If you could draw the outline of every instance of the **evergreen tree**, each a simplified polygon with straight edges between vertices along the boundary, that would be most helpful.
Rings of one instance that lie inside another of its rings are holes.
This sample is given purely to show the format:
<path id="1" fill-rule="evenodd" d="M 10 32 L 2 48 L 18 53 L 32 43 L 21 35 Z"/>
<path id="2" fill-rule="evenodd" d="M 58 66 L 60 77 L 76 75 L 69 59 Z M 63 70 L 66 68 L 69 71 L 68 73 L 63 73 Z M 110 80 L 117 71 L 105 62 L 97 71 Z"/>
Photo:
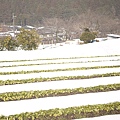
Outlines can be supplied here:
<path id="1" fill-rule="evenodd" d="M 33 50 L 37 49 L 40 43 L 40 39 L 39 36 L 35 30 L 28 30 L 22 29 L 20 33 L 20 34 L 17 35 L 17 40 L 20 47 L 24 50 L 32 50 L 35 49 Z"/>
<path id="2" fill-rule="evenodd" d="M 94 32 L 92 32 L 87 28 L 85 28 L 84 32 L 81 34 L 80 39 L 81 40 L 85 42 L 83 43 L 90 43 L 90 41 L 95 39 L 95 35 L 96 36 Z"/>

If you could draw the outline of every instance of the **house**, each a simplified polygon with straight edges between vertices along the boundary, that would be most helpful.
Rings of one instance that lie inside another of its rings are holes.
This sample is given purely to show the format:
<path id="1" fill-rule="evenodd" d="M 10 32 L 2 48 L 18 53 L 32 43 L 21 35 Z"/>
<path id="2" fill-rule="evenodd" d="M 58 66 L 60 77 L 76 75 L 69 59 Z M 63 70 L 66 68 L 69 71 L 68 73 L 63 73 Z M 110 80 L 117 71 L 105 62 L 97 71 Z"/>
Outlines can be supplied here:
<path id="1" fill-rule="evenodd" d="M 107 40 L 116 39 L 120 38 L 120 35 L 112 34 L 107 34 Z"/>
<path id="2" fill-rule="evenodd" d="M 15 36 L 21 32 L 19 31 L 9 31 L 7 32 L 0 32 L 0 37 L 7 37 L 5 36 L 17 37 Z"/>
<path id="3" fill-rule="evenodd" d="M 64 29 L 58 29 L 54 27 L 50 26 L 46 27 L 38 27 L 37 31 L 40 36 L 41 40 L 42 38 L 42 43 L 45 44 L 54 44 L 64 42 L 66 39 L 66 35 L 64 31 Z"/>
<path id="4" fill-rule="evenodd" d="M 23 27 L 24 29 L 28 30 L 37 29 L 35 27 L 28 25 L 27 25 Z"/>
<path id="5" fill-rule="evenodd" d="M 9 36 L 11 35 L 7 32 L 0 32 L 0 37 L 4 37 Z"/>

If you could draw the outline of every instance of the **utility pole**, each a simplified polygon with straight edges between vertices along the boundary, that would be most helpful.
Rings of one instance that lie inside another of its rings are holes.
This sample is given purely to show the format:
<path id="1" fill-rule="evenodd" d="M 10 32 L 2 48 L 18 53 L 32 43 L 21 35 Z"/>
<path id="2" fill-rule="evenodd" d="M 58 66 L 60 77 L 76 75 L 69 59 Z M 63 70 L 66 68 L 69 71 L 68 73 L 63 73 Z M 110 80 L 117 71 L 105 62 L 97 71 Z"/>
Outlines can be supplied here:
<path id="1" fill-rule="evenodd" d="M 17 17 L 13 14 L 15 13 L 12 14 L 13 24 L 13 31 L 14 35 L 13 36 L 15 40 L 15 17 Z"/>

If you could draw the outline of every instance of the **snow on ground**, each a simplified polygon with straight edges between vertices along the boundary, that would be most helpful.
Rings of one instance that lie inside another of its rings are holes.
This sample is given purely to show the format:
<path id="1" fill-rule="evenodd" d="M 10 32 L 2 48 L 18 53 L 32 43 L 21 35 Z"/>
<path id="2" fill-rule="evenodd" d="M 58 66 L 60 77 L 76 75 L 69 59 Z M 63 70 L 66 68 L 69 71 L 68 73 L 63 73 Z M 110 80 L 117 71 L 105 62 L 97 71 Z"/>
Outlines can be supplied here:
<path id="1" fill-rule="evenodd" d="M 73 68 L 88 67 L 103 66 L 116 66 L 120 65 L 120 61 L 107 61 L 103 62 L 98 62 L 84 63 L 77 63 L 63 64 L 55 64 L 41 65 L 43 66 L 39 65 L 28 66 L 24 66 L 10 67 L 0 68 L 0 72 L 9 72 L 22 71 L 26 71 L 41 70 L 46 70 L 61 69 Z"/>
<path id="2" fill-rule="evenodd" d="M 51 60 L 37 60 L 27 61 L 21 62 L 23 61 L 17 62 L 19 61 L 15 62 L 0 62 L 0 66 L 3 67 L 1 66 L 6 66 L 19 65 L 23 65 L 38 64 L 43 64 L 50 63 L 54 63 L 58 64 L 56 63 L 70 62 L 87 62 L 90 61 L 88 62 L 92 61 L 91 62 L 95 61 L 93 62 L 98 61 L 102 61 L 100 62 L 107 61 L 119 61 L 120 60 L 120 56 L 114 56 L 116 57 L 111 56 L 113 57 L 107 56 L 109 57 L 101 57 L 87 58 L 77 58 L 73 59 L 72 57 L 72 59 L 68 59 L 67 57 L 67 59 L 63 59 Z"/>
<path id="3" fill-rule="evenodd" d="M 8 85 L 0 86 L 0 93 L 9 92 L 14 92 L 27 91 L 34 90 L 32 91 L 39 90 L 48 90 L 53 89 L 51 90 L 60 89 L 70 89 L 82 87 L 92 87 L 101 85 L 116 84 L 120 83 L 120 76 L 114 76 L 116 77 L 111 77 L 95 78 L 90 79 L 78 80 L 68 80 L 56 81 L 44 82 L 32 83 L 20 84 L 12 85 Z"/>
<path id="4" fill-rule="evenodd" d="M 56 108 L 66 108 L 75 106 L 88 105 L 102 104 L 106 104 L 111 102 L 120 101 L 120 90 L 116 91 L 104 92 L 97 93 L 94 93 L 80 94 L 66 96 L 54 97 L 48 97 L 36 99 L 25 100 L 15 101 L 4 102 L 0 102 L 0 115 L 7 115 L 18 114 L 24 112 L 33 112 L 41 110 L 39 109 L 46 110 Z"/>
<path id="5" fill-rule="evenodd" d="M 3 60 L 17 60 L 30 59 L 47 58 L 61 58 L 66 57 L 66 58 L 70 57 L 89 56 L 96 56 L 100 55 L 98 56 L 111 55 L 120 55 L 120 46 L 119 48 L 120 43 L 120 39 L 116 39 L 112 40 L 108 40 L 103 42 L 90 43 L 85 45 L 65 45 L 55 48 L 39 50 L 31 51 L 8 51 L 10 52 L 2 51 L 0 52 L 0 56 L 4 56 L 5 57 L 0 57 L 0 61 Z"/>
<path id="6" fill-rule="evenodd" d="M 76 119 L 74 120 L 120 120 L 120 115 L 119 114 L 117 115 L 108 115 L 96 117 L 92 118 L 88 118 Z"/>
<path id="7" fill-rule="evenodd" d="M 17 62 L 0 62 L 0 67 L 5 66 L 19 65 L 23 65 L 23 66 L 25 65 L 29 65 L 33 64 L 31 65 L 38 64 L 43 64 L 50 63 L 48 64 L 53 63 L 57 63 L 55 64 L 60 63 L 62 63 L 65 62 L 63 63 L 68 62 L 66 63 L 73 62 L 89 62 L 87 61 L 92 62 L 94 62 L 99 61 L 99 62 L 114 61 L 120 61 L 120 56 L 116 56 L 114 57 L 102 57 L 88 58 L 82 58 L 68 59 L 64 59 L 50 60 L 37 60 L 27 61 L 21 62 L 23 61 Z"/>
<path id="8" fill-rule="evenodd" d="M 43 109 L 60 108 L 65 108 L 73 106 L 79 106 L 84 105 L 103 104 L 111 102 L 116 102 L 116 101 L 120 102 L 120 90 L 116 91 L 114 91 L 106 92 L 95 93 L 79 94 L 66 96 L 56 97 L 52 97 L 27 100 L 15 101 L 4 102 L 0 102 L 0 115 L 7 115 L 16 114 L 24 112 L 34 112 Z M 8 51 L 10 52 L 5 51 L 1 51 L 0 54 L 0 61 L 21 60 L 29 60 L 47 58 L 61 58 L 80 57 L 97 56 L 116 55 L 120 55 L 120 46 L 119 48 L 120 43 L 120 39 L 115 39 L 117 40 L 110 40 L 98 43 L 97 42 L 92 44 L 80 45 L 69 45 L 57 46 L 56 48 L 50 47 L 40 50 L 42 49 L 31 51 Z M 103 69 L 82 70 L 72 71 L 64 71 L 54 72 L 38 73 L 34 73 L 23 75 L 25 74 L 11 75 L 0 75 L 0 80 L 15 79 L 24 79 L 42 77 L 46 77 L 67 76 L 88 75 L 97 74 L 101 74 L 115 72 L 120 72 L 120 68 L 105 68 Z M 98 85 L 96 84 L 97 82 L 95 81 L 99 81 L 98 84 L 110 84 L 108 83 L 115 81 L 113 82 L 119 83 L 119 77 L 111 77 L 107 79 L 103 78 L 102 79 L 98 78 L 94 79 L 90 79 L 88 80 L 92 82 L 91 83 L 86 80 L 81 80 L 78 84 L 76 79 L 75 82 L 76 80 L 75 86 L 73 85 L 73 81 L 68 83 L 67 82 L 69 81 L 64 81 L 65 87 L 69 83 L 68 87 L 75 87 L 78 85 L 86 87 L 90 85 Z M 53 84 L 58 88 L 60 87 L 63 86 L 63 81 L 55 81 L 57 82 L 51 82 L 52 85 L 45 83 L 37 83 L 42 85 L 41 89 L 45 89 L 48 87 L 47 90 L 48 89 L 53 86 Z M 25 86 L 22 87 L 22 85 L 12 85 L 14 90 L 16 90 L 16 86 L 19 87 L 29 89 L 30 86 L 31 85 L 33 85 L 33 83 L 29 84 L 24 84 Z M 0 91 L 5 92 L 5 89 L 9 91 L 9 89 L 11 89 L 9 85 L 8 86 L 0 86 Z M 60 84 L 60 86 L 58 85 L 58 87 L 55 84 Z M 113 62 L 118 64 L 120 64 L 117 62 Z M 46 84 L 44 88 L 43 84 Z M 26 87 L 26 85 L 28 85 L 29 87 Z M 35 85 L 37 89 L 37 87 L 39 86 Z M 4 88 L 8 87 L 8 89 Z M 18 88 L 18 90 L 22 90 L 20 89 Z M 101 120 L 99 116 L 98 118 Z M 3 70 L 5 70 L 4 67 Z M 112 61 L 111 64 L 113 63 Z"/>
<path id="9" fill-rule="evenodd" d="M 4 81 L 9 79 L 10 80 L 22 80 L 34 78 L 38 78 L 43 77 L 41 78 L 46 78 L 50 77 L 49 78 L 53 77 L 68 76 L 80 76 L 84 75 L 84 76 L 96 74 L 103 74 L 107 73 L 120 72 L 120 68 L 99 68 L 101 69 L 96 69 L 80 70 L 68 71 L 64 71 L 48 72 L 33 73 L 25 74 L 16 74 L 4 75 L 0 75 L 0 80 L 4 80 Z"/>

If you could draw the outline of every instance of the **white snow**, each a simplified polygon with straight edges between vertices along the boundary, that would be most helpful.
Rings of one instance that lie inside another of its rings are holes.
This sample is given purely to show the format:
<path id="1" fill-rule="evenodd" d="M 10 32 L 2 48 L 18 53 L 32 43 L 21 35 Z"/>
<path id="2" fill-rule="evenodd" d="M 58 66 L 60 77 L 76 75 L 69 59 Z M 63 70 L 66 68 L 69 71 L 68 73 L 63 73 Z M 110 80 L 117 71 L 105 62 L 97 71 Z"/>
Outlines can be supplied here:
<path id="1" fill-rule="evenodd" d="M 120 120 L 120 114 L 116 115 L 118 114 L 114 115 L 108 115 L 96 117 L 92 118 L 88 118 L 76 119 L 74 120 Z"/>
<path id="2" fill-rule="evenodd" d="M 0 57 L 0 61 L 5 60 L 5 61 L 14 60 L 24 60 L 28 59 L 27 60 L 31 59 L 54 58 L 61 58 L 65 57 L 66 58 L 70 57 L 89 56 L 97 56 L 114 55 L 120 55 L 120 46 L 119 48 L 120 43 L 120 39 L 115 39 L 113 40 L 108 40 L 108 41 L 92 43 L 84 45 L 64 45 L 60 47 L 56 48 L 47 49 L 31 51 L 8 51 L 10 52 L 2 51 L 0 52 L 0 56 L 4 56 L 2 57 Z"/>
<path id="3" fill-rule="evenodd" d="M 77 58 L 73 59 L 74 58 L 70 59 L 64 59 L 50 60 L 37 60 L 27 61 L 21 62 L 23 61 L 17 62 L 19 61 L 15 62 L 0 62 L 0 66 L 3 67 L 1 66 L 6 66 L 19 65 L 17 66 L 21 65 L 25 65 L 36 64 L 43 64 L 50 63 L 54 63 L 58 64 L 56 63 L 70 62 L 86 62 L 90 61 L 88 62 L 92 61 L 90 62 L 95 61 L 93 62 L 98 61 L 102 61 L 100 62 L 106 61 L 110 61 L 114 60 L 115 61 L 119 61 L 120 60 L 120 56 L 116 56 L 114 57 L 101 57 L 87 58 L 79 58 L 75 59 Z"/>
<path id="4" fill-rule="evenodd" d="M 92 69 L 84 70 L 68 71 L 64 71 L 48 72 L 33 73 L 25 74 L 16 74 L 4 75 L 0 75 L 0 80 L 4 80 L 4 81 L 9 79 L 10 80 L 22 80 L 34 78 L 41 78 L 39 77 L 45 78 L 49 78 L 47 77 L 51 78 L 53 77 L 68 76 L 80 76 L 84 75 L 84 76 L 96 74 L 103 74 L 107 73 L 120 72 L 120 68 L 102 68 L 98 69 Z"/>
<path id="5" fill-rule="evenodd" d="M 7 115 L 18 114 L 24 112 L 33 112 L 38 111 L 42 109 L 42 110 L 46 110 L 56 108 L 66 108 L 76 106 L 87 105 L 102 104 L 106 104 L 111 102 L 120 101 L 120 90 L 117 91 L 107 92 L 94 93 L 80 94 L 66 96 L 54 97 L 49 97 L 36 99 L 24 100 L 16 101 L 4 102 L 0 102 L 0 114 L 3 115 Z"/>
<path id="6" fill-rule="evenodd" d="M 102 42 L 98 42 L 84 45 L 65 45 L 54 48 L 50 48 L 50 47 L 42 50 L 26 51 L 1 51 L 0 54 L 0 61 L 24 60 L 34 60 L 36 61 L 18 62 L 9 62 L 11 63 L 4 62 L 0 63 L 0 66 L 17 64 L 18 65 L 22 63 L 23 64 L 27 64 L 36 63 L 38 62 L 34 59 L 57 58 L 65 58 L 76 57 L 101 56 L 116 55 L 120 55 L 120 39 L 113 39 L 115 40 L 110 40 Z M 24 112 L 33 112 L 37 111 L 41 109 L 45 109 L 45 110 L 53 108 L 65 108 L 73 106 L 89 105 L 98 104 L 103 104 L 111 102 L 116 102 L 116 101 L 120 102 L 120 90 L 116 91 L 106 92 L 95 93 L 83 94 L 79 94 L 67 96 L 42 98 L 37 99 L 25 100 L 18 101 L 4 102 L 0 102 L 0 115 L 9 115 L 16 114 Z M 99 85 L 103 85 L 116 83 L 120 83 L 120 77 L 112 77 L 106 78 L 108 77 L 104 78 L 98 78 L 86 80 L 59 81 L 40 83 L 32 83 L 21 85 L 11 85 L 0 86 L 0 93 L 13 91 L 30 90 L 35 90 L 57 89 L 70 88 L 94 86 Z M 26 74 L 6 75 L 0 75 L 0 80 L 4 80 L 11 79 L 9 80 L 17 79 L 21 79 L 19 80 L 25 79 L 43 77 L 71 76 L 85 75 L 101 74 L 115 72 L 120 72 L 120 68 L 106 68 L 102 69 L 82 70 L 73 71 L 69 71 L 47 72 Z M 66 64 L 64 65 L 47 65 L 47 66 L 43 68 L 44 67 L 39 68 L 38 66 L 13 67 L 9 68 L 0 68 L 1 72 L 8 71 L 12 71 L 12 69 L 15 71 L 19 70 L 42 69 L 53 69 L 63 67 L 61 68 L 71 67 L 75 66 L 76 67 L 84 65 L 82 64 Z M 95 58 L 75 59 L 72 61 L 81 60 L 79 61 L 86 60 L 86 61 L 93 60 L 115 60 L 120 59 L 120 57 L 102 57 L 98 58 Z M 109 62 L 97 62 L 99 63 L 93 62 L 94 63 L 89 62 L 90 66 L 107 65 L 119 65 L 119 61 L 113 61 Z M 58 62 L 70 61 L 70 59 L 66 60 L 62 59 L 64 60 L 52 60 L 48 62 Z M 115 115 L 111 115 L 113 116 L 107 117 L 113 120 L 116 117 L 112 117 Z M 47 61 L 39 61 L 40 63 L 44 62 L 47 63 Z M 101 120 L 105 118 L 98 117 Z M 120 116 L 119 115 L 116 119 L 120 118 Z M 106 117 L 105 120 L 109 120 Z M 91 119 L 96 120 L 96 118 Z M 89 66 L 88 64 L 85 66 Z M 47 67 L 50 66 L 52 67 Z"/>
<path id="7" fill-rule="evenodd" d="M 56 81 L 44 82 L 32 83 L 20 84 L 12 85 L 8 85 L 0 86 L 0 93 L 9 92 L 14 92 L 27 91 L 34 90 L 32 91 L 39 90 L 48 90 L 53 89 L 51 90 L 60 89 L 70 89 L 82 87 L 92 87 L 101 85 L 116 84 L 120 83 L 120 76 L 114 76 L 116 77 L 111 77 L 95 78 L 90 79 L 76 80 L 68 80 Z"/>
<path id="8" fill-rule="evenodd" d="M 73 68 L 88 67 L 103 66 L 116 66 L 120 65 L 120 61 L 107 61 L 103 62 L 98 62 L 84 63 L 77 63 L 63 64 L 55 64 L 41 65 L 43 66 L 39 65 L 28 66 L 24 66 L 10 67 L 0 68 L 0 72 L 9 72 L 22 71 L 26 71 L 41 70 L 46 70 L 61 69 Z"/>

